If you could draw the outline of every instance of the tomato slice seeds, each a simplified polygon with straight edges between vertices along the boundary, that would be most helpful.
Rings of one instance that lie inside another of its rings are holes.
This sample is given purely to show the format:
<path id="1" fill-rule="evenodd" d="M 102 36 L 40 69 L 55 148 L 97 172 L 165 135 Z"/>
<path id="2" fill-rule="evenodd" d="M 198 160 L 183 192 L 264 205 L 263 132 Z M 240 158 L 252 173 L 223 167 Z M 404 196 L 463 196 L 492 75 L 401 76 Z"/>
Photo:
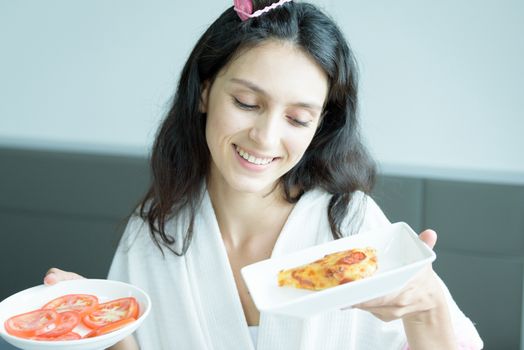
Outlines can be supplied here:
<path id="1" fill-rule="evenodd" d="M 9 334 L 25 338 L 28 338 L 52 331 L 56 327 L 56 323 L 60 315 L 54 310 L 35 310 L 29 312 L 14 316 L 6 320 L 4 324 L 6 330 Z"/>
<path id="2" fill-rule="evenodd" d="M 57 319 L 56 326 L 53 330 L 47 332 L 40 335 L 41 337 L 54 338 L 59 337 L 63 335 L 72 331 L 80 322 L 80 316 L 77 312 L 73 311 L 66 311 L 59 314 L 59 318 Z"/>
<path id="3" fill-rule="evenodd" d="M 131 297 L 116 299 L 100 304 L 96 296 L 84 294 L 68 294 L 50 301 L 41 309 L 36 310 L 13 316 L 5 321 L 4 325 L 7 332 L 11 335 L 33 340 L 44 341 L 77 340 L 82 338 L 79 334 L 73 331 L 81 322 L 87 327 L 93 329 L 84 338 L 97 336 L 112 332 L 123 327 L 137 319 L 139 314 L 139 305 L 135 298 Z"/>
<path id="4" fill-rule="evenodd" d="M 74 311 L 79 312 L 81 316 L 89 312 L 95 308 L 98 304 L 98 299 L 96 296 L 87 294 L 69 294 L 54 299 L 49 302 L 42 307 L 42 309 L 53 309 L 59 313 L 67 311 Z"/>
<path id="5" fill-rule="evenodd" d="M 138 317 L 139 309 L 136 299 L 131 297 L 117 299 L 101 304 L 100 304 L 92 311 L 83 317 L 82 322 L 88 327 L 92 329 L 98 328 L 123 319 L 130 318 L 136 319 Z"/>

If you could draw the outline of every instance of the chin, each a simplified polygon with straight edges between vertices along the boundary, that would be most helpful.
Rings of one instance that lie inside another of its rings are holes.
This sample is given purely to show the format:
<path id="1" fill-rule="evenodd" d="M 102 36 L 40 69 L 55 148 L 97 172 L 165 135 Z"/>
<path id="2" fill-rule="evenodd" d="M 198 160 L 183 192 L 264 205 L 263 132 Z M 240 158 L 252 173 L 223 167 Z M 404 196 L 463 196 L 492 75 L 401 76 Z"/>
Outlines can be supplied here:
<path id="1" fill-rule="evenodd" d="M 248 194 L 255 194 L 260 193 L 265 195 L 271 192 L 275 186 L 274 182 L 270 183 L 254 181 L 252 179 L 245 181 L 238 181 L 229 182 L 230 187 L 234 189 L 235 191 Z"/>

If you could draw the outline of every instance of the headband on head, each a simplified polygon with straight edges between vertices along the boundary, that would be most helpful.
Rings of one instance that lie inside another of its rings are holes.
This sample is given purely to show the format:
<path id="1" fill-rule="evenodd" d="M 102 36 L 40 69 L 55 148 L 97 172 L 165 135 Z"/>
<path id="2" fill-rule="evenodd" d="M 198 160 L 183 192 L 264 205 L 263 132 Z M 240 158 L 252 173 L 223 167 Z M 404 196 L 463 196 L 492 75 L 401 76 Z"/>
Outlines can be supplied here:
<path id="1" fill-rule="evenodd" d="M 270 11 L 270 10 L 282 5 L 287 2 L 291 1 L 293 0 L 281 0 L 253 13 L 253 5 L 252 0 L 234 0 L 234 9 L 237 13 L 241 20 L 244 21 L 250 18 L 258 17 L 264 13 Z"/>

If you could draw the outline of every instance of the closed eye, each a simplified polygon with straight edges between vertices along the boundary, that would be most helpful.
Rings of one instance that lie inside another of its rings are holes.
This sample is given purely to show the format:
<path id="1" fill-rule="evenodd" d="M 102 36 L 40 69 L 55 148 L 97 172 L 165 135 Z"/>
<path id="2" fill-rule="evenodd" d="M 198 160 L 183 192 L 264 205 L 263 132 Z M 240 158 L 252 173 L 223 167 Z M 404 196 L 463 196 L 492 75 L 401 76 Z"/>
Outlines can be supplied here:
<path id="1" fill-rule="evenodd" d="M 243 103 L 237 99 L 238 98 L 233 97 L 234 104 L 240 108 L 244 110 L 252 111 L 258 109 L 258 106 L 256 105 L 251 105 Z"/>
<path id="2" fill-rule="evenodd" d="M 298 126 L 304 127 L 308 127 L 310 123 L 309 121 L 305 122 L 298 119 L 293 118 L 288 116 L 288 120 L 289 120 L 291 124 Z"/>
<path id="3" fill-rule="evenodd" d="M 235 97 L 233 96 L 232 98 L 235 105 L 239 108 L 243 110 L 250 111 L 255 111 L 259 109 L 259 105 L 252 105 L 244 103 L 239 100 Z M 288 121 L 293 125 L 295 126 L 302 127 L 307 127 L 310 125 L 310 121 L 302 121 L 298 119 L 291 116 L 287 116 Z"/>

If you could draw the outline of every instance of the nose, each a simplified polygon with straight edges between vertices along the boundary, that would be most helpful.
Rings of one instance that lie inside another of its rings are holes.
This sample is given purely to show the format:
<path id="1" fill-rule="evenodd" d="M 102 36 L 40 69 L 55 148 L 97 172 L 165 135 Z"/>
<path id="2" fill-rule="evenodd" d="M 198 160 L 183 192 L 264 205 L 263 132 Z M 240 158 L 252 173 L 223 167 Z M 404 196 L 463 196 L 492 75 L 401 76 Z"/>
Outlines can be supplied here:
<path id="1" fill-rule="evenodd" d="M 253 126 L 252 127 L 249 132 L 250 138 L 257 143 L 257 144 L 266 148 L 269 148 L 278 144 L 280 137 L 280 120 L 279 116 L 277 112 L 269 112 L 265 113 L 262 113 L 257 116 Z"/>

